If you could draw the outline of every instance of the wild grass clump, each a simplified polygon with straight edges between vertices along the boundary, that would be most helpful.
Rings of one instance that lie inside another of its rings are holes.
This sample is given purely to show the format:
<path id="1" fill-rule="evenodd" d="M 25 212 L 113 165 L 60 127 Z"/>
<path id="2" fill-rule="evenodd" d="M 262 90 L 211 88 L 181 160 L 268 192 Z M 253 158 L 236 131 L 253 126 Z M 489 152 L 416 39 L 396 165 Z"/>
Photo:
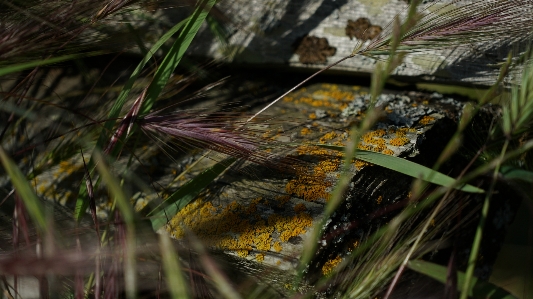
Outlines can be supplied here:
<path id="1" fill-rule="evenodd" d="M 160 229 L 184 207 L 193 201 L 234 163 L 241 161 L 291 174 L 295 167 L 308 166 L 307 162 L 282 155 L 297 145 L 261 137 L 270 119 L 260 115 L 287 94 L 275 99 L 255 114 L 200 109 L 184 111 L 173 107 L 159 108 L 162 93 L 175 88 L 176 72 L 186 52 L 216 1 L 199 0 L 186 18 L 167 31 L 147 50 L 135 69 L 127 71 L 127 79 L 118 79 L 95 97 L 96 84 L 86 88 L 81 102 L 91 102 L 90 108 L 51 97 L 54 89 L 46 91 L 45 65 L 110 51 L 105 47 L 113 40 L 106 33 L 110 22 L 140 8 L 141 1 L 103 1 L 5 1 L 0 4 L 0 76 L 17 75 L 11 88 L 1 91 L 3 123 L 0 138 L 0 159 L 5 176 L 0 210 L 2 214 L 0 276 L 6 297 L 18 297 L 18 286 L 32 276 L 38 281 L 37 294 L 42 297 L 125 298 L 169 296 L 173 298 L 216 297 L 239 298 L 261 293 L 266 297 L 280 296 L 267 282 L 240 289 L 199 240 L 191 233 L 180 243 L 171 241 Z M 529 152 L 533 146 L 530 132 L 533 119 L 533 57 L 529 49 L 521 53 L 510 52 L 508 60 L 499 62 L 500 75 L 480 101 L 466 106 L 455 133 L 431 168 L 395 157 L 357 150 L 358 141 L 381 117 L 380 107 L 371 106 L 363 120 L 350 129 L 350 141 L 345 147 L 318 145 L 343 153 L 342 173 L 302 255 L 292 288 L 295 297 L 320 294 L 346 298 L 391 298 L 406 271 L 410 269 L 446 283 L 446 298 L 484 297 L 483 291 L 502 292 L 497 286 L 477 281 L 474 273 L 492 201 L 497 194 L 498 186 L 521 178 L 530 189 L 533 161 Z M 290 92 L 322 72 L 357 55 L 386 59 L 378 64 L 372 77 L 371 98 L 374 103 L 383 90 L 389 76 L 408 54 L 480 46 L 486 48 L 532 40 L 533 1 L 492 1 L 454 1 L 429 11 L 419 8 L 415 0 L 403 17 L 396 17 L 381 35 L 359 46 L 348 56 L 326 67 L 294 87 Z M 351 179 L 349 171 L 355 157 L 413 177 L 411 196 L 389 223 L 369 233 L 360 246 L 326 276 L 311 281 L 307 268 L 316 256 L 318 242 L 332 236 L 323 235 L 325 224 L 343 201 Z M 141 158 L 152 144 L 168 155 L 176 151 L 209 150 L 207 156 L 214 160 L 170 192 L 150 174 Z M 483 141 L 458 173 L 441 174 L 443 166 L 458 153 L 479 111 L 499 94 L 509 73 L 522 66 L 519 84 L 513 85 L 499 117 L 495 117 Z M 468 264 L 463 272 L 457 272 L 452 254 L 446 267 L 420 260 L 441 247 L 441 243 L 454 242 L 442 232 L 452 235 L 474 220 L 478 223 L 473 237 Z M 40 176 L 80 156 L 82 161 L 62 168 L 81 174 L 76 183 L 67 187 L 69 194 L 66 206 L 42 200 L 37 186 Z M 143 208 L 132 204 L 131 185 L 139 185 L 138 189 L 161 191 Z M 135 165 L 147 172 L 147 182 L 130 169 Z M 46 114 L 50 111 L 61 111 L 71 117 L 64 120 Z M 131 46 L 128 42 L 118 51 L 127 51 Z"/>

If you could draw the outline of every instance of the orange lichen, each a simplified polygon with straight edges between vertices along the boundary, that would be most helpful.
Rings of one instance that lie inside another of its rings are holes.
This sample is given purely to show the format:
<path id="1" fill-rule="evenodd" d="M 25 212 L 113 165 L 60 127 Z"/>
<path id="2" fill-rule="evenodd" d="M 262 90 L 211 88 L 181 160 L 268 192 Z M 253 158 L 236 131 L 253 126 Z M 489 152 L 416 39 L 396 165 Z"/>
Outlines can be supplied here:
<path id="1" fill-rule="evenodd" d="M 319 143 L 324 144 L 328 141 L 333 139 L 339 135 L 335 132 L 333 131 L 326 134 L 322 137 L 320 138 Z"/>
<path id="2" fill-rule="evenodd" d="M 314 173 L 317 175 L 324 176 L 328 173 L 333 172 L 338 170 L 340 164 L 340 160 L 336 158 L 331 158 L 331 160 L 320 161 L 314 168 Z"/>
<path id="3" fill-rule="evenodd" d="M 367 162 L 357 159 L 356 159 L 354 163 L 355 167 L 359 170 L 360 170 L 364 167 L 366 166 L 370 166 L 371 164 Z"/>
<path id="4" fill-rule="evenodd" d="M 311 113 L 310 115 L 309 113 L 309 119 L 313 119 L 313 120 L 317 118 L 316 114 L 315 113 Z"/>
<path id="5" fill-rule="evenodd" d="M 311 133 L 312 131 L 308 128 L 302 128 L 300 132 L 301 135 L 307 135 Z"/>
<path id="6" fill-rule="evenodd" d="M 382 151 L 383 154 L 390 155 L 394 155 L 394 151 L 390 150 L 391 149 L 386 149 Z"/>
<path id="7" fill-rule="evenodd" d="M 325 190 L 332 185 L 328 182 L 321 182 L 321 181 L 311 177 L 299 177 L 296 179 L 291 180 L 286 184 L 285 191 L 289 194 L 294 195 L 303 199 L 310 202 L 315 201 L 321 199 L 326 199 L 329 197 L 329 193 Z"/>
<path id="8" fill-rule="evenodd" d="M 333 185 L 331 182 L 327 180 L 327 175 L 338 170 L 340 163 L 340 157 L 342 156 L 342 152 L 327 150 L 319 147 L 307 145 L 304 145 L 297 148 L 298 155 L 305 155 L 322 156 L 327 159 L 317 163 L 312 169 L 302 168 L 297 170 L 297 177 L 291 180 L 286 184 L 285 191 L 289 194 L 302 198 L 307 201 L 315 201 L 321 199 L 329 199 L 329 193 L 325 190 Z"/>
<path id="9" fill-rule="evenodd" d="M 427 125 L 434 122 L 435 120 L 435 118 L 430 116 L 426 116 L 428 115 L 424 116 L 419 120 L 419 124 L 423 125 Z"/>
<path id="10" fill-rule="evenodd" d="M 370 145 L 364 145 L 360 143 L 360 144 L 357 145 L 358 149 L 370 151 L 374 148 Z"/>
<path id="11" fill-rule="evenodd" d="M 395 132 L 396 136 L 399 137 L 405 137 L 407 133 L 409 130 L 409 128 L 398 128 Z"/>
<path id="12" fill-rule="evenodd" d="M 309 214 L 301 212 L 291 217 L 289 216 L 272 215 L 266 220 L 256 216 L 253 222 L 247 214 L 251 210 L 250 205 L 246 206 L 233 202 L 224 207 L 215 207 L 211 202 L 207 202 L 202 199 L 198 199 L 185 207 L 167 224 L 167 229 L 173 237 L 180 238 L 184 236 L 185 229 L 193 231 L 199 237 L 209 246 L 224 250 L 229 250 L 242 257 L 247 257 L 252 250 L 268 251 L 272 249 L 279 252 L 283 249 L 279 242 L 272 242 L 275 231 L 282 242 L 286 242 L 290 238 L 306 233 L 306 228 L 312 226 L 312 219 Z M 259 204 L 261 197 L 251 201 L 252 205 Z"/>
<path id="13" fill-rule="evenodd" d="M 408 138 L 404 137 L 398 137 L 390 140 L 390 144 L 394 146 L 401 146 L 407 144 L 410 140 Z"/>
<path id="14" fill-rule="evenodd" d="M 322 270 L 323 275 L 327 276 L 331 274 L 335 268 L 336 267 L 342 262 L 342 258 L 339 256 L 338 255 L 335 259 L 329 260 L 323 265 Z"/>
<path id="15" fill-rule="evenodd" d="M 299 213 L 291 217 L 285 217 L 278 215 L 273 214 L 269 216 L 268 220 L 268 224 L 275 227 L 279 234 L 280 241 L 287 242 L 291 238 L 307 233 L 305 229 L 312 226 L 312 218 L 309 214 L 305 213 Z"/>
<path id="16" fill-rule="evenodd" d="M 279 242 L 275 242 L 272 247 L 273 247 L 273 249 L 277 252 L 281 252 L 283 248 L 282 247 L 280 243 Z"/>
<path id="17" fill-rule="evenodd" d="M 376 200 L 376 202 L 379 206 L 380 205 L 383 199 L 384 198 L 380 195 Z"/>

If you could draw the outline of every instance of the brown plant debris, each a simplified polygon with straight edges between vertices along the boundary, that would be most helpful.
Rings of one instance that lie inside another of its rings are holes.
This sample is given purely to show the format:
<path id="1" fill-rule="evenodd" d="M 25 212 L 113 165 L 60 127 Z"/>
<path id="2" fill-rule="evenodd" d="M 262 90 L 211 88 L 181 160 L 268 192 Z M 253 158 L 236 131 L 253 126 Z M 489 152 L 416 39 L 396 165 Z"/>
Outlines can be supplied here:
<path id="1" fill-rule="evenodd" d="M 355 21 L 349 19 L 345 30 L 346 35 L 350 37 L 350 39 L 356 38 L 362 40 L 371 40 L 378 36 L 382 32 L 382 28 L 376 25 L 372 25 L 369 19 L 365 18 L 360 18 Z"/>
<path id="2" fill-rule="evenodd" d="M 306 36 L 301 39 L 296 41 L 295 45 L 296 44 L 294 53 L 299 55 L 299 61 L 304 64 L 327 63 L 327 57 L 332 56 L 336 53 L 336 48 L 330 46 L 326 38 L 321 38 L 314 36 Z"/>

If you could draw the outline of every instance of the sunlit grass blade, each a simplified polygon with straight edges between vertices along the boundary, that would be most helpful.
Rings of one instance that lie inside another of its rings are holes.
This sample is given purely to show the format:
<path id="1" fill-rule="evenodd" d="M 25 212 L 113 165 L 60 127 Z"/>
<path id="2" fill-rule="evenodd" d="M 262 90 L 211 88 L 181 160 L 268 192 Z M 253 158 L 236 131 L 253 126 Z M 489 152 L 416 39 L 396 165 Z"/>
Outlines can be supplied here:
<path id="1" fill-rule="evenodd" d="M 191 298 L 190 293 L 188 289 L 187 284 L 183 275 L 176 249 L 172 245 L 171 239 L 168 235 L 163 233 L 159 235 L 160 242 L 160 246 L 162 257 L 162 262 L 165 275 L 166 279 L 166 284 L 169 290 L 170 290 L 171 298 L 178 299 L 187 298 Z"/>
<path id="2" fill-rule="evenodd" d="M 26 70 L 36 67 L 41 66 L 53 64 L 57 63 L 76 59 L 84 57 L 88 57 L 102 55 L 106 53 L 103 51 L 95 51 L 97 52 L 80 53 L 76 54 L 72 54 L 56 57 L 35 61 L 31 61 L 13 65 L 3 66 L 3 68 L 0 64 L 0 76 L 1 76 Z"/>
<path id="3" fill-rule="evenodd" d="M 124 274 L 125 286 L 127 298 L 131 299 L 136 297 L 136 270 L 136 258 L 135 254 L 136 250 L 135 221 L 135 215 L 132 207 L 122 188 L 116 178 L 112 175 L 103 158 L 100 152 L 95 152 L 94 155 L 97 169 L 101 176 L 103 181 L 106 185 L 117 207 L 121 213 L 121 217 L 125 223 L 127 233 L 126 234 L 126 246 L 122 249 L 124 252 Z"/>
<path id="4" fill-rule="evenodd" d="M 185 184 L 175 192 L 168 197 L 165 201 L 154 209 L 148 214 L 152 223 L 152 228 L 156 231 L 167 223 L 168 219 L 176 214 L 184 207 L 197 197 L 199 193 L 203 191 L 207 186 L 230 166 L 236 159 L 234 158 L 228 158 L 205 170 L 197 176 Z"/>
<path id="5" fill-rule="evenodd" d="M 14 162 L 4 150 L 2 146 L 0 146 L 0 159 L 4 169 L 10 178 L 16 191 L 22 199 L 30 216 L 41 233 L 45 235 L 49 235 L 49 227 L 46 220 L 46 211 L 38 198 L 33 191 L 31 186 L 26 178 Z"/>
<path id="6" fill-rule="evenodd" d="M 491 283 L 474 278 L 470 287 L 468 296 L 475 298 L 487 298 L 510 299 L 517 299 L 517 298 L 503 289 Z M 414 260 L 407 263 L 410 269 L 435 279 L 443 283 L 446 283 L 447 275 L 447 268 L 433 263 L 420 260 Z M 465 274 L 458 270 L 457 281 L 458 290 L 460 291 L 465 279 Z"/>
<path id="7" fill-rule="evenodd" d="M 425 181 L 438 185 L 446 187 L 454 185 L 455 179 L 429 168 L 402 158 L 392 156 L 370 151 L 358 150 L 356 153 L 356 158 L 370 163 L 384 167 L 388 169 L 396 171 L 415 178 L 419 178 Z M 455 188 L 464 192 L 477 193 L 484 193 L 484 190 L 466 183 L 465 185 L 456 187 Z M 344 146 L 337 146 L 320 144 L 316 144 L 316 146 L 339 151 L 344 151 Z"/>
<path id="8" fill-rule="evenodd" d="M 155 74 L 153 80 L 148 89 L 146 99 L 141 110 L 141 114 L 144 114 L 148 112 L 168 81 L 172 73 L 175 70 L 199 29 L 206 18 L 210 10 L 216 2 L 216 0 L 203 0 L 197 5 L 195 10 L 188 19 L 183 29 L 162 62 Z"/>

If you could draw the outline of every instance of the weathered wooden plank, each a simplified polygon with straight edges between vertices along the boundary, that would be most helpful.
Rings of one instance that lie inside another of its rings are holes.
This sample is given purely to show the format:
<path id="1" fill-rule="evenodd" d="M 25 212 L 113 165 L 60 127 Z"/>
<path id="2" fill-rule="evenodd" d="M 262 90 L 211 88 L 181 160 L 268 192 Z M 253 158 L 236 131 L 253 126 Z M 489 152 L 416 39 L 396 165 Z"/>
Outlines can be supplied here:
<path id="1" fill-rule="evenodd" d="M 407 1 L 395 0 L 370 1 L 366 0 L 337 0 L 259 1 L 241 1 L 221 2 L 217 7 L 225 17 L 217 19 L 227 28 L 229 36 L 227 45 L 220 43 L 206 27 L 188 52 L 193 55 L 213 58 L 234 64 L 258 67 L 290 67 L 317 70 L 350 54 L 361 43 L 376 35 L 381 30 L 390 31 L 391 23 L 397 15 L 405 15 L 408 7 Z M 407 56 L 402 64 L 394 71 L 394 75 L 410 79 L 435 81 L 462 82 L 489 84 L 497 77 L 498 69 L 494 67 L 495 63 L 504 61 L 510 48 L 506 45 L 496 44 L 488 47 L 485 42 L 465 44 L 462 48 L 446 49 L 439 51 L 417 51 Z M 377 60 L 362 56 L 355 56 L 332 69 L 351 73 L 364 74 L 372 73 Z M 429 1 L 422 7 L 428 7 L 427 11 L 434 11 L 453 1 Z M 314 43 L 308 41 L 300 45 L 302 38 L 308 35 L 316 39 Z"/>
<path id="2" fill-rule="evenodd" d="M 178 213 L 169 223 L 167 229 L 176 238 L 182 238 L 189 229 L 212 247 L 237 256 L 287 270 L 295 270 L 306 239 L 311 236 L 311 229 L 321 218 L 324 207 L 340 174 L 341 153 L 312 146 L 313 143 L 343 145 L 347 143 L 349 126 L 363 117 L 369 101 L 366 88 L 328 84 L 317 84 L 297 91 L 287 96 L 271 113 L 282 119 L 299 119 L 299 124 L 289 123 L 274 127 L 263 136 L 267 138 L 290 138 L 293 143 L 301 143 L 292 154 L 297 158 L 310 162 L 310 165 L 297 169 L 295 174 L 281 174 L 277 171 L 256 165 L 249 167 L 251 176 L 244 171 L 231 173 L 218 180 L 207 193 Z M 436 149 L 442 148 L 453 130 L 453 119 L 461 112 L 462 102 L 436 95 L 411 93 L 410 95 L 387 94 L 380 96 L 376 105 L 384 107 L 385 114 L 370 132 L 363 135 L 359 148 L 402 157 L 415 157 L 420 155 L 419 150 L 424 142 L 431 142 Z M 366 210 L 391 204 L 406 197 L 409 190 L 410 178 L 401 179 L 401 186 L 385 191 L 388 195 L 377 193 L 372 198 L 378 201 L 377 205 L 367 205 Z M 364 194 L 368 192 L 373 193 L 379 188 L 369 183 L 362 186 L 355 182 L 354 192 Z M 354 177 L 362 169 L 373 166 L 361 161 L 354 161 L 349 176 Z M 427 140 L 429 133 L 440 137 L 441 141 Z M 377 176 L 371 176 L 371 180 L 377 180 Z M 398 196 L 391 195 L 398 191 Z"/>

